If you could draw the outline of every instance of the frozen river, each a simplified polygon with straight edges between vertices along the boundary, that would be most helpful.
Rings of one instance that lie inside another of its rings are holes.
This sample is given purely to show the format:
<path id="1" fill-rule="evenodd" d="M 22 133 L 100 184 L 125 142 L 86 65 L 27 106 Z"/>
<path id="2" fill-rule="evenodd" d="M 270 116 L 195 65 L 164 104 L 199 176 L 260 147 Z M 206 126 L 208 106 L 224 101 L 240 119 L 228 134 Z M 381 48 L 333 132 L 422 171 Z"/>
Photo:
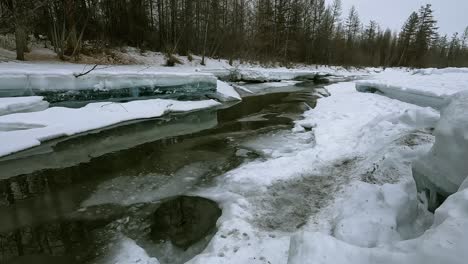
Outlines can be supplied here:
<path id="1" fill-rule="evenodd" d="M 213 232 L 218 215 L 208 202 L 181 197 L 187 200 L 175 201 L 181 208 L 188 207 L 201 212 L 207 219 L 198 224 L 203 232 L 191 238 L 188 230 L 178 239 L 182 254 L 175 248 L 167 249 L 167 243 L 154 239 L 154 220 L 152 216 L 163 204 L 203 186 L 210 186 L 212 180 L 246 162 L 264 159 L 267 154 L 250 147 L 258 136 L 276 133 L 288 133 L 293 126 L 293 121 L 299 119 L 303 112 L 314 106 L 317 98 L 312 92 L 319 87 L 309 82 L 282 87 L 276 93 L 249 95 L 240 103 L 186 114 L 174 114 L 155 119 L 130 123 L 112 128 L 48 142 L 36 148 L 0 159 L 0 260 L 15 263 L 63 263 L 65 259 L 79 263 L 106 262 L 106 256 L 114 254 L 109 249 L 114 231 L 124 229 L 124 233 L 133 239 L 152 257 L 157 257 L 161 263 L 171 263 L 184 262 L 203 250 Z M 159 212 L 166 216 L 173 214 L 170 208 Z M 264 85 L 252 85 L 251 89 L 269 88 Z M 180 258 L 174 259 L 169 254 L 179 254 Z M 176 238 L 168 235 L 175 245 Z"/>

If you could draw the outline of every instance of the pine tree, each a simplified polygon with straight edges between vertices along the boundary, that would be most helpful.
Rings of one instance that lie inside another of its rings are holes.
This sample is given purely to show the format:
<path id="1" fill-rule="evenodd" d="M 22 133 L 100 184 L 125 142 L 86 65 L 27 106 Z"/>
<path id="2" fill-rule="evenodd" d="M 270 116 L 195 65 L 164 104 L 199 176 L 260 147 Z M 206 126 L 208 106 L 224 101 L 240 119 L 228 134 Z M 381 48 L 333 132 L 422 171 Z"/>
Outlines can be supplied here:
<path id="1" fill-rule="evenodd" d="M 432 9 L 430 4 L 425 5 L 420 8 L 419 13 L 418 30 L 416 34 L 415 45 L 415 57 L 414 66 L 422 67 L 424 64 L 424 57 L 428 51 L 431 45 L 435 39 L 435 35 L 437 31 L 438 27 L 436 26 L 437 22 L 434 18 Z"/>
<path id="2" fill-rule="evenodd" d="M 318 63 L 325 64 L 329 64 L 331 48 L 330 46 L 331 40 L 331 36 L 333 35 L 334 21 L 333 13 L 331 8 L 327 7 L 325 11 L 317 33 L 316 42 L 315 46 L 317 48 L 315 52 L 317 53 L 316 57 Z"/>
<path id="3" fill-rule="evenodd" d="M 331 7 L 332 10 L 333 24 L 335 28 L 341 21 L 340 20 L 340 18 L 342 14 L 342 0 L 334 0 L 334 1 Z"/>
<path id="4" fill-rule="evenodd" d="M 28 37 L 33 34 L 52 43 L 54 50 L 61 59 L 68 59 L 72 54 L 87 53 L 104 53 L 109 48 L 132 46 L 166 53 L 184 55 L 195 54 L 221 58 L 248 60 L 270 62 L 297 62 L 371 66 L 402 66 L 437 67 L 450 65 L 457 66 L 468 66 L 468 29 L 452 39 L 437 35 L 436 22 L 430 5 L 422 6 L 417 13 L 413 11 L 399 33 L 381 29 L 375 22 L 369 23 L 363 30 L 357 10 L 353 7 L 342 19 L 342 0 L 134 0 L 0 0 L 0 33 L 16 34 L 18 59 L 25 59 Z M 326 2 L 332 2 L 327 7 Z"/>
<path id="5" fill-rule="evenodd" d="M 411 48 L 413 47 L 416 37 L 419 20 L 418 14 L 414 11 L 407 20 L 403 27 L 399 37 L 399 44 L 398 42 L 399 50 L 399 56 L 397 66 L 407 66 L 408 62 L 411 58 L 412 52 Z"/>
<path id="6" fill-rule="evenodd" d="M 450 42 L 449 47 L 447 58 L 447 66 L 456 66 L 456 62 L 461 45 L 460 44 L 460 40 L 458 36 L 458 32 L 456 33 L 454 33 Z"/>
<path id="7" fill-rule="evenodd" d="M 465 29 L 465 30 L 461 38 L 461 43 L 462 41 L 461 45 L 462 49 L 468 49 L 468 25 Z"/>
<path id="8" fill-rule="evenodd" d="M 358 13 L 355 8 L 356 7 L 352 6 L 346 21 L 347 39 L 349 43 L 355 42 L 354 41 L 357 36 L 360 29 L 360 25 L 361 25 Z"/>
<path id="9" fill-rule="evenodd" d="M 363 51 L 362 51 L 365 55 L 367 52 L 369 59 L 368 57 L 367 61 L 369 65 L 374 65 L 375 55 L 376 57 L 377 45 L 378 39 L 380 39 L 382 34 L 379 31 L 379 25 L 374 21 L 370 21 L 369 25 L 367 25 L 364 31 L 362 38 L 362 42 L 364 43 L 362 45 Z"/>

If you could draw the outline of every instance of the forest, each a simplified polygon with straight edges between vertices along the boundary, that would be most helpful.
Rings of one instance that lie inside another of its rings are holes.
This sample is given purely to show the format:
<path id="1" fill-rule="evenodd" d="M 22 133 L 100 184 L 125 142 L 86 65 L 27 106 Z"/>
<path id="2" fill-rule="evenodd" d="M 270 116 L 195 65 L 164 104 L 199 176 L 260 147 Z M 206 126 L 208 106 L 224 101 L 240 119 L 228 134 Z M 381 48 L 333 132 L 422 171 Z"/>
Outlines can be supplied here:
<path id="1" fill-rule="evenodd" d="M 171 54 L 189 55 L 193 54 L 215 58 L 227 58 L 231 63 L 235 60 L 266 63 L 279 62 L 285 66 L 296 63 L 353 66 L 414 67 L 453 67 L 468 66 L 468 26 L 464 32 L 450 36 L 439 34 L 432 6 L 428 4 L 411 13 L 399 32 L 383 28 L 374 21 L 363 24 L 359 16 L 359 11 L 354 7 L 344 14 L 341 0 L 336 0 L 330 5 L 326 5 L 324 0 L 0 0 L 0 34 L 15 34 L 17 59 L 24 60 L 24 53 L 28 51 L 28 40 L 33 36 L 50 44 L 62 60 L 72 60 L 80 55 L 97 53 L 113 47 L 132 46 L 143 50 L 162 51 L 171 58 Z"/>

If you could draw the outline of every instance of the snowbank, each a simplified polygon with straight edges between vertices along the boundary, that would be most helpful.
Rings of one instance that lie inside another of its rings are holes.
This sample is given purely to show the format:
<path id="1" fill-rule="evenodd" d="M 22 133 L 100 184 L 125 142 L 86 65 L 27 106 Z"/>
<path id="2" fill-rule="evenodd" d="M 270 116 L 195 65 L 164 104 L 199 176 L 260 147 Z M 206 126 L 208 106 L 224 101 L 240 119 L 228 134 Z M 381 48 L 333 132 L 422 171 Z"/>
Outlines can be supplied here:
<path id="1" fill-rule="evenodd" d="M 383 264 L 391 264 L 395 263 L 410 264 L 442 263 L 453 264 L 465 264 L 468 257 L 468 252 L 466 248 L 468 244 L 468 237 L 467 233 L 468 227 L 468 189 L 464 189 L 449 197 L 445 203 L 438 209 L 436 210 L 432 227 L 419 237 L 410 240 L 393 243 L 374 248 L 362 247 L 350 244 L 333 237 L 326 234 L 315 232 L 300 232 L 292 238 L 290 248 L 290 254 L 288 264 L 345 264 L 349 263 L 372 264 L 376 263 Z"/>
<path id="2" fill-rule="evenodd" d="M 5 98 L 0 98 L 0 116 L 14 113 L 31 112 L 40 111 L 44 110 L 48 108 L 49 104 L 48 102 L 43 101 L 43 97 L 35 96 L 27 97 Z"/>
<path id="3" fill-rule="evenodd" d="M 413 164 L 413 173 L 417 184 L 419 192 L 426 192 L 430 209 L 435 210 L 443 201 L 449 195 L 455 193 L 461 184 L 468 175 L 468 162 L 467 164 L 468 150 L 468 90 L 454 95 L 451 99 L 449 106 L 442 110 L 441 114 L 441 118 L 434 132 L 436 141 L 432 149 Z"/>
<path id="4" fill-rule="evenodd" d="M 153 100 L 137 101 L 125 103 L 93 103 L 78 109 L 55 107 L 39 112 L 13 114 L 0 117 L 0 125 L 3 126 L 23 124 L 32 127 L 31 129 L 17 130 L 4 132 L 0 132 L 0 157 L 39 145 L 45 141 L 65 136 L 69 136 L 117 124 L 122 122 L 139 119 L 158 117 L 170 112 L 179 112 L 196 110 L 220 105 L 221 104 L 213 100 L 197 101 L 177 101 L 173 100 L 151 99 Z"/>
<path id="5" fill-rule="evenodd" d="M 239 69 L 233 69 L 231 73 L 231 78 L 235 81 L 256 82 L 254 83 L 265 82 L 274 82 L 284 80 L 315 80 L 322 77 L 328 76 L 330 74 L 319 71 L 305 70 L 298 70 L 276 69 L 269 69 L 241 68 Z"/>
<path id="6" fill-rule="evenodd" d="M 252 83 L 274 82 L 291 80 L 308 81 L 345 81 L 347 78 L 355 76 L 365 76 L 381 72 L 370 68 L 362 70 L 356 69 L 347 70 L 339 67 L 332 67 L 298 66 L 292 69 L 282 67 L 272 68 L 260 68 L 255 66 L 243 65 L 242 66 L 217 69 L 198 69 L 196 71 L 210 73 L 222 80 L 229 81 L 234 81 L 238 82 L 242 81 Z"/>
<path id="7" fill-rule="evenodd" d="M 404 72 L 397 70 L 388 69 L 380 74 L 375 75 L 375 79 L 357 82 L 356 89 L 361 92 L 380 93 L 391 98 L 425 107 L 429 106 L 439 110 L 447 105 L 447 99 L 452 95 L 458 92 L 468 89 L 466 85 L 468 81 L 468 69 L 451 69 L 437 70 L 433 69 L 429 70 L 410 72 Z"/>

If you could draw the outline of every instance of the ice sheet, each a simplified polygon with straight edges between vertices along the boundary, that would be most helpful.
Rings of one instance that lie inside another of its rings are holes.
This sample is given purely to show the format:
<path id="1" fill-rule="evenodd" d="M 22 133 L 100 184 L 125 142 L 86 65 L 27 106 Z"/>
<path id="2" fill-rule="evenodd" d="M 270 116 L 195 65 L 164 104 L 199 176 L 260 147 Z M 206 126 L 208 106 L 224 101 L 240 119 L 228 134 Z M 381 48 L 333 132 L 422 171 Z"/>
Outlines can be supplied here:
<path id="1" fill-rule="evenodd" d="M 30 97 L 24 97 L 4 98 L 0 98 L 0 116 L 15 113 L 30 112 L 41 111 L 47 109 L 50 103 L 43 101 L 43 97 L 37 96 L 32 96 Z"/>
<path id="2" fill-rule="evenodd" d="M 413 165 L 413 173 L 418 186 L 418 191 L 427 193 L 429 209 L 433 210 L 438 207 L 445 197 L 456 192 L 462 183 L 468 175 L 468 165 L 467 161 L 468 153 L 468 91 L 455 94 L 451 97 L 450 104 L 441 111 L 441 118 L 436 127 L 434 132 L 436 141 L 431 150 L 426 154 L 420 157 Z"/>
<path id="3" fill-rule="evenodd" d="M 173 100 L 151 99 L 153 100 L 136 101 L 125 103 L 91 103 L 84 107 L 78 109 L 74 109 L 61 107 L 55 107 L 39 112 L 14 114 L 0 117 L 0 124 L 17 123 L 41 125 L 44 127 L 16 131 L 0 132 L 0 157 L 39 145 L 43 142 L 48 140 L 65 136 L 69 136 L 117 124 L 122 122 L 139 119 L 158 117 L 170 112 L 179 112 L 190 111 L 212 107 L 221 104 L 213 100 L 197 101 L 177 101 Z"/>
<path id="4" fill-rule="evenodd" d="M 401 101 L 423 106 L 429 106 L 440 110 L 447 105 L 447 98 L 456 93 L 468 89 L 466 85 L 468 81 L 468 69 L 449 69 L 442 70 L 431 69 L 425 70 L 405 71 L 401 70 L 389 69 L 379 74 L 376 74 L 373 79 L 356 82 L 356 89 L 362 92 L 377 92 L 387 96 Z"/>

